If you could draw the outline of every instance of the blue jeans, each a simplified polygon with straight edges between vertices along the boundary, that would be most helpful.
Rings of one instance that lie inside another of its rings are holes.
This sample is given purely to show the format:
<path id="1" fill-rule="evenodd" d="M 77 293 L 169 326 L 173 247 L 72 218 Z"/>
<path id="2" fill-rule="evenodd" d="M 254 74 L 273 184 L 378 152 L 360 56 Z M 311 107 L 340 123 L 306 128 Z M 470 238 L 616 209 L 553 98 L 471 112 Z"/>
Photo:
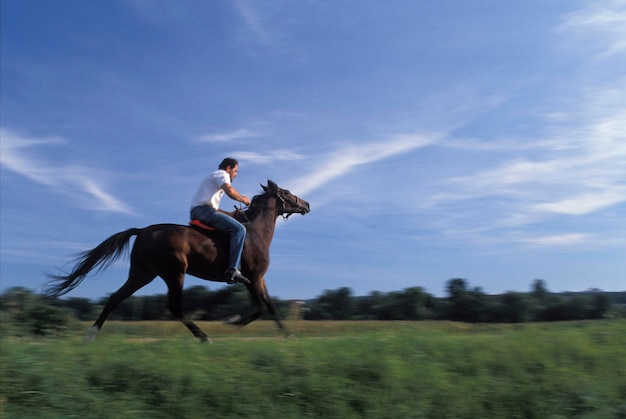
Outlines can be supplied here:
<path id="1" fill-rule="evenodd" d="M 191 219 L 198 219 L 203 223 L 225 232 L 230 235 L 230 250 L 228 268 L 238 269 L 241 263 L 241 259 L 246 233 L 245 226 L 230 216 L 219 212 L 209 205 L 195 206 L 190 212 Z"/>

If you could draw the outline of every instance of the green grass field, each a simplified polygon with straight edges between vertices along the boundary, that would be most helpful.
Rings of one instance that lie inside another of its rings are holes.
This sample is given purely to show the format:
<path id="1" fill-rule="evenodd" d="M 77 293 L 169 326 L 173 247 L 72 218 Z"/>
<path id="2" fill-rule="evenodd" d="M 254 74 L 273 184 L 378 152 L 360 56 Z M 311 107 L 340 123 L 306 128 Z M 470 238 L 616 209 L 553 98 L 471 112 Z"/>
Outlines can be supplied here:
<path id="1" fill-rule="evenodd" d="M 626 320 L 605 321 L 506 325 L 475 325 L 445 322 L 288 322 L 298 338 L 282 339 L 272 322 L 260 321 L 241 329 L 216 323 L 198 323 L 213 339 L 213 344 L 201 344 L 180 324 L 176 322 L 108 322 L 94 343 L 82 343 L 83 324 L 63 338 L 45 339 L 1 337 L 0 418 L 201 418 L 505 418 L 626 418 Z"/>

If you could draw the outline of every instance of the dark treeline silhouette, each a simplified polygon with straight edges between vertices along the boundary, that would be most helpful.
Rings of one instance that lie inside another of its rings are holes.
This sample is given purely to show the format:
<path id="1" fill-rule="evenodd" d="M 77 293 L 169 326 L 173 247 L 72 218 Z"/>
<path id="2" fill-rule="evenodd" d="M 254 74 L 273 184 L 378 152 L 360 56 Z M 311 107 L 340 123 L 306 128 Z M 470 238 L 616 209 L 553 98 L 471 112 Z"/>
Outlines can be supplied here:
<path id="1" fill-rule="evenodd" d="M 609 317 L 626 317 L 626 292 L 604 292 L 597 290 L 575 293 L 549 293 L 543 280 L 535 280 L 529 293 L 509 292 L 498 295 L 488 295 L 479 288 L 470 288 L 465 279 L 451 279 L 446 285 L 447 297 L 438 298 L 426 293 L 421 287 L 411 287 L 402 291 L 386 293 L 373 292 L 366 296 L 352 296 L 350 289 L 326 290 L 320 297 L 307 302 L 308 309 L 305 313 L 304 319 L 318 320 L 446 320 L 466 322 L 513 323 L 536 321 L 560 321 L 594 319 Z"/>
<path id="2" fill-rule="evenodd" d="M 598 290 L 573 293 L 549 293 L 544 280 L 535 280 L 528 293 L 512 292 L 496 295 L 488 295 L 479 288 L 471 288 L 465 279 L 450 279 L 446 285 L 446 296 L 441 298 L 430 295 L 420 287 L 411 287 L 401 291 L 387 292 L 373 292 L 365 296 L 354 296 L 350 288 L 344 287 L 334 290 L 326 290 L 314 299 L 299 301 L 274 299 L 278 312 L 282 318 L 312 320 L 447 320 L 465 322 L 483 322 L 514 323 L 536 321 L 561 321 L 626 317 L 626 292 L 605 292 Z M 42 334 L 62 328 L 71 320 L 93 321 L 106 302 L 107 296 L 95 301 L 77 297 L 49 300 L 25 288 L 13 288 L 0 295 L 0 311 L 2 323 L 14 325 L 33 334 Z M 194 286 L 185 290 L 183 300 L 185 312 L 192 319 L 209 321 L 220 320 L 250 308 L 247 291 L 242 287 L 226 287 L 213 291 L 201 286 Z M 133 296 L 122 303 L 110 316 L 110 320 L 169 320 L 173 318 L 166 309 L 167 295 Z"/>

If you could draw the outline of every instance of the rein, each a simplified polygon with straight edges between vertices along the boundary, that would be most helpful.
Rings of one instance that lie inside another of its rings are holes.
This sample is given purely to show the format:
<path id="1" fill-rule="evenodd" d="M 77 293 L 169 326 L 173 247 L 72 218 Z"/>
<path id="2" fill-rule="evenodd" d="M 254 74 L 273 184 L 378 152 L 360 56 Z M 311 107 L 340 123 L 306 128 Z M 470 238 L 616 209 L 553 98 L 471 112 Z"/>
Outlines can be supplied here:
<path id="1" fill-rule="evenodd" d="M 257 207 L 255 208 L 270 209 L 273 208 L 265 205 L 259 204 L 254 203 L 254 198 L 248 208 Z M 281 209 L 286 210 L 287 204 L 283 197 L 282 197 L 277 194 L 272 195 L 282 203 L 283 208 Z M 250 223 L 250 221 L 242 207 L 238 208 L 235 205 L 235 209 L 242 212 L 246 222 Z M 290 216 L 294 213 L 293 212 L 289 213 L 278 214 L 285 220 L 287 220 L 289 216 Z"/>

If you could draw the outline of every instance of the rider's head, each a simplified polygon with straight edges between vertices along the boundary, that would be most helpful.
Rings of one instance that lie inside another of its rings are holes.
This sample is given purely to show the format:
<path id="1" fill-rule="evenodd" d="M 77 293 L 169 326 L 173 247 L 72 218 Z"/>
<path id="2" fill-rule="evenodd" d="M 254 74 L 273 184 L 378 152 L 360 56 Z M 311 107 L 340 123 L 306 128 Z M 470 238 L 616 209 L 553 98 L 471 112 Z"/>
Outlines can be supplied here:
<path id="1" fill-rule="evenodd" d="M 237 160 L 233 158 L 227 157 L 221 162 L 218 168 L 218 169 L 222 170 L 226 170 L 229 167 L 234 167 L 239 165 L 237 164 L 239 164 Z"/>
<path id="2" fill-rule="evenodd" d="M 237 175 L 238 169 L 238 162 L 236 159 L 228 157 L 223 160 L 220 164 L 218 168 L 218 169 L 227 171 L 230 176 L 232 182 Z"/>

